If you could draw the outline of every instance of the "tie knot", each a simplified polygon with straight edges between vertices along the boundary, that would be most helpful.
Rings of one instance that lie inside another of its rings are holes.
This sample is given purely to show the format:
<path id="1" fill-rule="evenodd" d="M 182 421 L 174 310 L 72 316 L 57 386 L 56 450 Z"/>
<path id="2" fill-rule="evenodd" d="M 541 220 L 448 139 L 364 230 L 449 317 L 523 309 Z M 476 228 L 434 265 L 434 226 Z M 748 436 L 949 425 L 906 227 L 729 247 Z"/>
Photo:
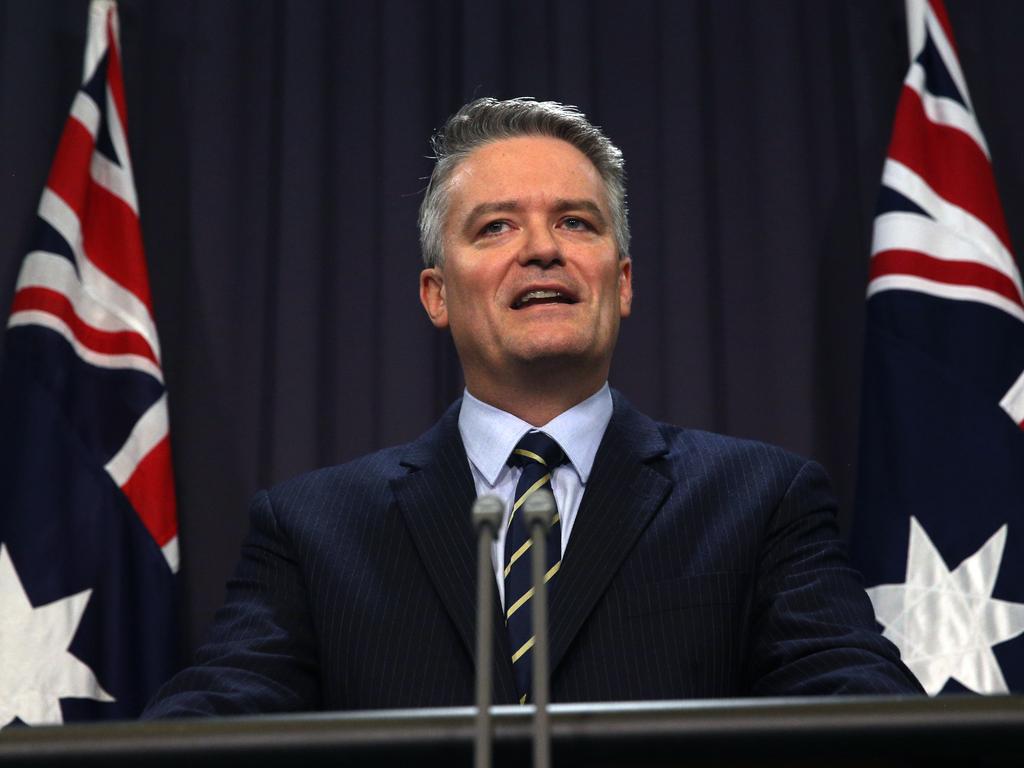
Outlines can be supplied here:
<path id="1" fill-rule="evenodd" d="M 546 434 L 538 431 L 528 433 L 519 441 L 508 460 L 509 466 L 524 466 L 532 462 L 544 466 L 550 471 L 564 462 L 566 457 L 558 443 Z"/>

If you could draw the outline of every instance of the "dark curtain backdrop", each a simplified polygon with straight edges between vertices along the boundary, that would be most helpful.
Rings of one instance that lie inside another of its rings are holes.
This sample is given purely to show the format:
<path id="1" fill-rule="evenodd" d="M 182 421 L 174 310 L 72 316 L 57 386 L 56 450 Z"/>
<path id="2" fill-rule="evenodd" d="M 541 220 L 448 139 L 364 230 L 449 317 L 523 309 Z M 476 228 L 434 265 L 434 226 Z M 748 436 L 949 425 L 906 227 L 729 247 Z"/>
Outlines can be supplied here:
<path id="1" fill-rule="evenodd" d="M 635 263 L 636 311 L 623 327 L 611 382 L 651 416 L 677 423 L 767 440 L 821 460 L 833 475 L 849 526 L 856 452 L 863 308 L 873 206 L 906 57 L 902 0 L 729 2 L 497 0 L 353 2 L 282 0 L 121 0 L 121 16 L 132 153 L 169 392 L 181 530 L 183 639 L 191 648 L 203 634 L 239 551 L 252 492 L 293 474 L 417 436 L 462 389 L 452 342 L 432 329 L 417 302 L 418 253 L 415 214 L 429 169 L 427 137 L 451 112 L 470 97 L 530 95 L 578 104 L 624 149 L 627 162 Z M 0 25 L 0 293 L 5 315 L 52 154 L 80 74 L 87 0 L 5 0 Z M 989 145 L 1016 249 L 1024 248 L 1024 155 L 1021 151 L 1024 7 L 1022 3 L 947 0 L 968 82 Z"/>

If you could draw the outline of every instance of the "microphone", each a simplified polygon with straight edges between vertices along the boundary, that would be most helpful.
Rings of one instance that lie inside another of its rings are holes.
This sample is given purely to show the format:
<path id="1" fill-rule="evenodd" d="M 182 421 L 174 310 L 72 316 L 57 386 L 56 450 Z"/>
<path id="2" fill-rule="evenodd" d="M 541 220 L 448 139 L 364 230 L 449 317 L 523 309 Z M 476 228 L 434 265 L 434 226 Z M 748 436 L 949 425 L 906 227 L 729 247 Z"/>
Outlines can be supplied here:
<path id="1" fill-rule="evenodd" d="M 494 575 L 491 556 L 491 545 L 499 529 L 505 508 L 503 502 L 495 495 L 485 495 L 476 499 L 472 508 L 472 519 L 478 538 L 477 663 L 476 696 L 477 709 L 475 724 L 474 761 L 476 768 L 490 768 L 491 756 L 491 720 L 490 713 L 493 658 L 493 611 Z"/>
<path id="2" fill-rule="evenodd" d="M 546 549 L 547 537 L 555 512 L 555 502 L 552 493 L 546 489 L 539 489 L 527 498 L 523 506 L 524 519 L 531 534 L 533 596 L 531 600 L 534 642 L 532 667 L 533 675 L 532 688 L 535 707 L 533 768 L 549 768 L 551 755 L 550 744 L 550 726 L 548 709 L 549 697 L 549 649 L 546 582 L 547 560 Z"/>

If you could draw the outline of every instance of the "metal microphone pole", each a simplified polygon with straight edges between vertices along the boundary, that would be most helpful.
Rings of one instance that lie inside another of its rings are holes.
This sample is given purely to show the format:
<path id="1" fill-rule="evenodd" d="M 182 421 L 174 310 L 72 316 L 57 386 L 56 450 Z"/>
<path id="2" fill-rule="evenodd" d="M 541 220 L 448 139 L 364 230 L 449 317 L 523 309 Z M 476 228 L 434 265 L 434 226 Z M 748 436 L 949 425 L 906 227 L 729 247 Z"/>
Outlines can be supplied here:
<path id="1" fill-rule="evenodd" d="M 524 519 L 529 529 L 532 541 L 532 577 L 534 593 L 531 601 L 534 642 L 532 667 L 533 675 L 532 688 L 535 707 L 534 730 L 534 768 L 549 768 L 551 760 L 549 712 L 549 656 L 546 576 L 547 566 L 546 546 L 547 537 L 555 512 L 555 502 L 552 493 L 546 489 L 540 489 L 527 498 L 523 506 Z"/>
<path id="2" fill-rule="evenodd" d="M 501 523 L 504 511 L 504 504 L 496 495 L 487 495 L 477 498 L 472 507 L 472 519 L 478 535 L 478 561 L 477 642 L 476 701 L 477 709 L 475 723 L 474 761 L 475 768 L 491 768 L 491 717 L 490 713 L 493 658 L 493 598 L 495 579 L 491 555 L 491 546 Z"/>

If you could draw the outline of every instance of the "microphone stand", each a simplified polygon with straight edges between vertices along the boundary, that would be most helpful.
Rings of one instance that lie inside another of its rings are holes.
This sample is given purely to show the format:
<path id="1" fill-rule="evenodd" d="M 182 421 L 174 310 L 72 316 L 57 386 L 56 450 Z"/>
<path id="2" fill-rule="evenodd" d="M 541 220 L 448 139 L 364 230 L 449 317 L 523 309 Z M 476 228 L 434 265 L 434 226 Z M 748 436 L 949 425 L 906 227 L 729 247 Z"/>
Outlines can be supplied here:
<path id="1" fill-rule="evenodd" d="M 477 708 L 475 722 L 474 761 L 475 768 L 490 768 L 492 731 L 490 707 L 492 698 L 491 681 L 493 662 L 493 598 L 495 578 L 492 565 L 491 547 L 502 520 L 504 505 L 497 496 L 488 495 L 477 498 L 472 507 L 472 520 L 477 532 L 478 540 L 477 660 L 476 699 Z"/>
<path id="2" fill-rule="evenodd" d="M 533 596 L 531 600 L 533 632 L 535 640 L 533 650 L 533 672 L 532 689 L 535 708 L 533 768 L 549 768 L 551 761 L 549 707 L 549 649 L 546 582 L 545 578 L 547 569 L 546 540 L 555 512 L 555 504 L 553 494 L 545 489 L 540 489 L 529 496 L 523 505 L 524 518 L 531 536 Z"/>

